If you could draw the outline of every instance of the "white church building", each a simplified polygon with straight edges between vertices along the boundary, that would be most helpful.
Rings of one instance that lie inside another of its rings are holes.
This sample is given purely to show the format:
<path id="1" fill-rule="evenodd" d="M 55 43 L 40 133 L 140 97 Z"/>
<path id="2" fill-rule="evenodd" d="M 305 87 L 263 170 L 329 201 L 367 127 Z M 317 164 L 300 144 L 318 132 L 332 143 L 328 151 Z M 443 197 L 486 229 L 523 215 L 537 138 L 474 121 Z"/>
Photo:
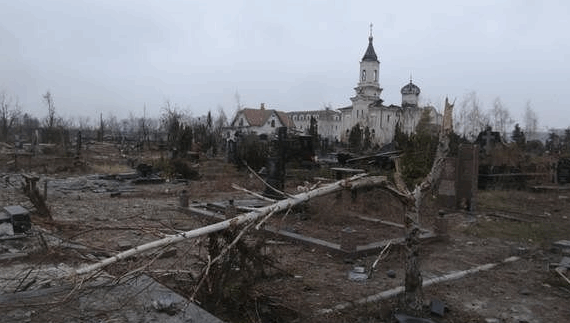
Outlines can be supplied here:
<path id="1" fill-rule="evenodd" d="M 420 88 L 411 81 L 401 88 L 402 101 L 400 105 L 385 105 L 381 97 L 382 89 L 379 82 L 380 64 L 378 57 L 374 49 L 372 33 L 370 35 L 367 49 L 360 63 L 359 80 L 355 89 L 355 96 L 351 97 L 352 105 L 341 108 L 333 115 L 327 112 L 331 117 L 327 118 L 326 124 L 321 128 L 320 122 L 317 123 L 319 130 L 325 130 L 323 134 L 319 131 L 320 136 L 346 142 L 352 128 L 357 124 L 364 130 L 367 126 L 372 138 L 372 142 L 381 145 L 386 144 L 392 141 L 397 123 L 405 133 L 413 133 L 424 111 L 429 112 L 432 123 L 440 125 L 442 121 L 442 116 L 433 106 L 419 107 Z M 298 129 L 306 129 L 308 119 L 312 116 L 317 116 L 322 120 L 323 111 L 301 111 L 287 113 Z"/>

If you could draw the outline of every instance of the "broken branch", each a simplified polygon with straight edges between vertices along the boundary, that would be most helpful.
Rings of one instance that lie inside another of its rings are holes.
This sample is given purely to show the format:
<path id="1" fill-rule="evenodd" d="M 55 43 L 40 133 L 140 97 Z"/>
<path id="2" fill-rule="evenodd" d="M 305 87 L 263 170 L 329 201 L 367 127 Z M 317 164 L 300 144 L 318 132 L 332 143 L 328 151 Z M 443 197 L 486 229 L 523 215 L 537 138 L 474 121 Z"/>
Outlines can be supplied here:
<path id="1" fill-rule="evenodd" d="M 275 188 L 269 184 L 263 179 L 252 169 L 247 164 L 246 166 L 251 173 L 257 178 L 266 186 L 275 192 L 285 197 L 289 197 L 289 198 L 293 197 L 293 196 L 287 193 L 281 191 L 276 188 Z"/>
<path id="2" fill-rule="evenodd" d="M 559 267 L 554 270 L 557 272 L 569 285 L 570 283 L 570 279 L 564 275 L 563 270 L 563 269 Z"/>
<path id="3" fill-rule="evenodd" d="M 232 184 L 231 187 L 237 190 L 242 191 L 253 196 L 262 200 L 274 203 L 276 200 L 269 198 L 257 193 L 253 192 L 242 187 L 236 184 Z"/>
<path id="4" fill-rule="evenodd" d="M 380 260 L 382 260 L 385 252 L 388 250 L 391 245 L 392 242 L 391 239 L 383 249 L 377 258 L 372 265 L 370 270 L 370 274 L 372 274 L 372 273 L 376 267 Z"/>

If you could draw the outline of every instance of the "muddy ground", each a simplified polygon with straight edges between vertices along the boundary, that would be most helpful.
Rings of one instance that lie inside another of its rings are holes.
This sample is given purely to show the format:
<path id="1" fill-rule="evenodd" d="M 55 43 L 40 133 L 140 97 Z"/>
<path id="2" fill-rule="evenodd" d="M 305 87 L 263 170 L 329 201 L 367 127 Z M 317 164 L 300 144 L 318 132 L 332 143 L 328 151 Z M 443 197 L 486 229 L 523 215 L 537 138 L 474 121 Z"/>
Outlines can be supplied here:
<path id="1" fill-rule="evenodd" d="M 261 191 L 264 187 L 255 177 L 226 163 L 220 158 L 203 157 L 194 165 L 201 175 L 200 180 L 184 181 L 173 180 L 157 184 L 134 184 L 128 180 L 114 180 L 102 175 L 132 172 L 128 161 L 113 145 L 93 144 L 82 155 L 78 162 L 58 159 L 47 154 L 34 157 L 14 169 L 8 154 L 3 155 L 0 206 L 19 205 L 35 210 L 20 188 L 22 179 L 18 174 L 32 171 L 40 175 L 40 188 L 47 179 L 47 200 L 53 219 L 49 220 L 32 213 L 34 235 L 26 238 L 0 241 L 2 255 L 27 254 L 21 257 L 3 257 L 2 293 L 15 292 L 28 283 L 25 274 L 33 268 L 76 268 L 141 244 L 212 223 L 213 219 L 180 210 L 179 195 L 184 189 L 190 194 L 190 202 L 205 204 L 252 199 L 249 195 L 231 188 L 234 183 L 253 191 Z M 421 267 L 424 280 L 490 263 L 500 264 L 492 269 L 424 288 L 426 307 L 433 298 L 444 302 L 448 308 L 442 317 L 426 312 L 425 316 L 436 322 L 570 322 L 570 284 L 552 269 L 570 251 L 552 247 L 556 240 L 570 240 L 570 189 L 561 188 L 542 191 L 479 191 L 476 212 L 449 211 L 444 215 L 448 236 L 424 241 L 421 247 Z M 349 303 L 403 285 L 404 249 L 396 245 L 390 247 L 368 279 L 361 281 L 348 280 L 349 272 L 356 266 L 371 267 L 381 250 L 362 255 L 338 252 L 252 229 L 242 240 L 266 260 L 259 273 L 232 265 L 228 270 L 226 284 L 216 294 L 216 282 L 205 280 L 198 293 L 193 295 L 201 274 L 207 263 L 208 249 L 211 245 L 207 237 L 189 240 L 119 262 L 106 268 L 106 274 L 121 278 L 142 273 L 148 274 L 188 299 L 193 298 L 208 311 L 227 322 L 394 322 L 393 314 L 399 310 L 399 296 L 366 304 L 350 304 L 341 310 L 326 311 L 340 304 Z M 276 214 L 268 222 L 271 226 L 341 245 L 360 245 L 402 237 L 403 229 L 376 220 L 402 223 L 404 208 L 396 199 L 384 191 L 377 189 L 352 195 L 346 192 L 319 197 L 286 214 Z M 81 310 L 64 302 L 29 305 L 15 310 L 22 311 L 29 322 L 59 321 L 63 312 L 74 318 Z M 286 190 L 292 193 L 307 180 L 333 176 L 325 168 L 312 171 L 290 171 Z M 421 222 L 425 229 L 433 231 L 439 208 L 431 197 L 426 200 Z M 137 156 L 138 161 L 152 162 L 162 158 L 159 152 Z M 521 257 L 516 262 L 500 263 L 511 256 Z M 102 312 L 97 319 L 108 320 L 112 314 Z M 29 289 L 42 288 L 31 283 Z"/>

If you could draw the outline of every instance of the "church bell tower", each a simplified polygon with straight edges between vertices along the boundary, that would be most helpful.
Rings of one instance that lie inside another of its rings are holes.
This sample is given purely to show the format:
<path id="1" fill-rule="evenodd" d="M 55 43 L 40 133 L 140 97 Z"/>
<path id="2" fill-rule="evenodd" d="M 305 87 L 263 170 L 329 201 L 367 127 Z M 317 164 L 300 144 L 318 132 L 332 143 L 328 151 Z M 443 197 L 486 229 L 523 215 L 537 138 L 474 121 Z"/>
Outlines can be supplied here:
<path id="1" fill-rule="evenodd" d="M 374 49 L 373 43 L 372 24 L 370 26 L 369 42 L 365 53 L 360 63 L 360 68 L 359 81 L 355 89 L 356 93 L 356 97 L 361 97 L 368 100 L 378 100 L 382 91 L 379 84 L 379 67 L 380 63 Z"/>

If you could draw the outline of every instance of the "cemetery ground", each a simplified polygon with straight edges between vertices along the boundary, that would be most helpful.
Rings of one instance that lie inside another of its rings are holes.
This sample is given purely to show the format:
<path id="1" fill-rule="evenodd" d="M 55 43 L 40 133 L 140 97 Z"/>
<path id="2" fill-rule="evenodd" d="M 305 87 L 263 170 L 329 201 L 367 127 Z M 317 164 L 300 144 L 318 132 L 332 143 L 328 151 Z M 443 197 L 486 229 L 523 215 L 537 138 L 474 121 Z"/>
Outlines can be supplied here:
<path id="1" fill-rule="evenodd" d="M 218 263 L 207 264 L 236 238 L 243 227 L 233 228 L 219 233 L 186 240 L 121 260 L 91 275 L 78 277 L 73 270 L 145 243 L 220 221 L 216 216 L 232 216 L 259 202 L 248 193 L 234 189 L 232 183 L 253 192 L 262 192 L 265 186 L 246 170 L 239 170 L 222 159 L 203 156 L 191 165 L 201 176 L 195 180 L 142 181 L 136 185 L 128 174 L 134 172 L 128 161 L 110 144 L 93 144 L 76 160 L 58 159 L 46 153 L 20 160 L 19 168 L 2 170 L 0 206 L 20 205 L 31 210 L 32 230 L 27 237 L 0 240 L 0 293 L 3 322 L 48 322 L 191 321 L 179 315 L 190 300 L 225 322 L 395 322 L 393 314 L 398 312 L 400 295 L 372 302 L 358 301 L 404 285 L 405 249 L 396 239 L 403 237 L 403 207 L 398 200 L 384 190 L 374 188 L 353 193 L 347 190 L 322 196 L 267 219 L 265 229 L 252 226 Z M 434 196 L 424 200 L 420 221 L 422 228 L 440 235 L 422 240 L 420 251 L 421 270 L 424 282 L 450 273 L 481 268 L 457 279 L 435 283 L 423 289 L 427 318 L 437 322 L 570 322 L 570 283 L 555 269 L 570 250 L 552 243 L 570 239 L 570 190 L 562 186 L 555 189 L 506 191 L 478 191 L 475 211 L 447 210 L 441 216 Z M 122 288 L 142 277 L 151 277 L 184 298 L 163 308 L 158 301 L 136 302 L 137 290 L 109 302 L 112 287 Z M 47 203 L 52 219 L 41 216 L 21 189 L 22 173 L 38 174 L 40 193 L 47 179 Z M 295 195 L 301 185 L 305 187 L 335 176 L 324 166 L 318 169 L 288 171 L 285 191 Z M 136 162 L 157 163 L 162 157 L 159 152 L 145 152 Z M 438 315 L 430 312 L 430 301 L 445 303 L 446 310 Z M 381 247 L 358 253 L 346 251 L 383 241 Z M 181 207 L 181 194 L 185 190 L 191 207 Z M 95 282 L 102 280 L 107 292 L 98 294 Z M 8 154 L 2 154 L 1 165 L 13 165 Z M 477 266 L 496 263 L 488 269 Z M 370 268 L 379 259 L 375 269 Z"/>

